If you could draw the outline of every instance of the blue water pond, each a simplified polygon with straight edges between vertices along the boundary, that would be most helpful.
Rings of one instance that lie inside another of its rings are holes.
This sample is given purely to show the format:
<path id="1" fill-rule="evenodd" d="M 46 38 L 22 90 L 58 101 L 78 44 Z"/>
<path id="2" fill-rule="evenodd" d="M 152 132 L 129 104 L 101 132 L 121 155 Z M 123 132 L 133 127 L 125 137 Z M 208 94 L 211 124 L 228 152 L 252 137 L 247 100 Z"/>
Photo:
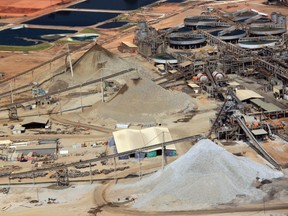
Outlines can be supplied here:
<path id="1" fill-rule="evenodd" d="M 88 26 L 93 25 L 106 20 L 111 19 L 119 15 L 119 13 L 114 13 L 96 12 L 92 12 L 72 11 L 62 10 L 60 11 L 54 12 L 26 22 L 26 24 L 44 25 L 59 26 L 71 26 L 69 27 L 78 26 Z"/>
<path id="2" fill-rule="evenodd" d="M 103 0 L 105 1 L 97 0 L 88 0 L 84 2 L 83 2 L 70 6 L 70 8 L 76 8 L 95 9 L 114 10 L 134 10 L 141 7 L 152 3 L 157 2 L 157 0 Z"/>
<path id="3" fill-rule="evenodd" d="M 14 30 L 12 29 L 6 29 L 2 31 L 0 31 L 0 45 L 21 46 L 27 46 L 36 45 L 45 42 L 51 42 L 65 36 L 65 34 L 71 34 L 76 33 L 76 31 L 66 30 L 41 29 L 37 28 L 19 28 Z"/>

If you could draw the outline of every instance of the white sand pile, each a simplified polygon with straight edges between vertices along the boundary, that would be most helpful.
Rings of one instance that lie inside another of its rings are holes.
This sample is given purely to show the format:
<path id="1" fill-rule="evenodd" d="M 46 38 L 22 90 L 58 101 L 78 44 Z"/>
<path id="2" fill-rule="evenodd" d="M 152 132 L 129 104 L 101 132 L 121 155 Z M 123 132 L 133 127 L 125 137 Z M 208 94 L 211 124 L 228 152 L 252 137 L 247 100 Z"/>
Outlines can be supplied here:
<path id="1" fill-rule="evenodd" d="M 191 97 L 184 93 L 175 92 L 163 89 L 163 88 L 157 85 L 153 81 L 146 79 L 138 79 L 136 80 L 129 80 L 127 83 L 113 99 L 108 102 L 104 103 L 99 102 L 92 110 L 88 115 L 92 118 L 96 116 L 103 118 L 110 118 L 115 120 L 119 122 L 143 122 L 150 121 L 151 117 L 155 117 L 155 115 L 159 115 L 163 116 L 168 114 L 180 112 L 187 112 L 196 109 L 195 101 Z"/>
<path id="2" fill-rule="evenodd" d="M 219 204 L 222 204 L 234 201 L 249 202 L 262 199 L 265 193 L 259 189 L 253 188 L 252 183 L 258 177 L 268 179 L 276 178 L 284 176 L 281 172 L 273 170 L 265 166 L 261 165 L 243 157 L 237 157 L 218 146 L 209 140 L 205 139 L 200 141 L 183 156 L 166 167 L 163 171 L 159 171 L 151 176 L 135 184 L 132 189 L 127 185 L 115 185 L 116 193 L 125 190 L 131 190 L 132 196 L 138 197 L 132 207 L 148 211 L 170 211 L 199 209 L 215 207 Z"/>

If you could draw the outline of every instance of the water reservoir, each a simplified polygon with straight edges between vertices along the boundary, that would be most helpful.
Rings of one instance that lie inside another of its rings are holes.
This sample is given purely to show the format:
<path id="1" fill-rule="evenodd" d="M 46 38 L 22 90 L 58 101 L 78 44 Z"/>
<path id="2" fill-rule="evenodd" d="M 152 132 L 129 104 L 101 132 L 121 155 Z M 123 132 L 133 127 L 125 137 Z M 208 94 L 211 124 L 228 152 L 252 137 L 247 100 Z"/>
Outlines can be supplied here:
<path id="1" fill-rule="evenodd" d="M 170 3 L 181 3 L 187 1 L 185 0 L 168 0 L 165 2 Z"/>
<path id="2" fill-rule="evenodd" d="M 69 27 L 78 26 L 88 26 L 96 24 L 103 21 L 111 19 L 119 15 L 119 13 L 115 13 L 95 12 L 86 12 L 61 10 L 61 11 L 54 12 L 47 15 L 42 16 L 32 20 L 25 22 L 27 24 L 44 25 L 59 26 L 71 26 Z"/>
<path id="3" fill-rule="evenodd" d="M 51 42 L 66 36 L 66 34 L 73 34 L 77 31 L 65 30 L 41 29 L 37 28 L 17 28 L 15 29 L 6 29 L 2 31 L 0 31 L 0 45 L 21 46 L 30 46 L 39 44 L 45 42 Z"/>
<path id="4" fill-rule="evenodd" d="M 92 9 L 114 10 L 134 10 L 143 6 L 145 6 L 158 1 L 156 0 L 107 0 L 101 1 L 103 0 L 88 0 L 84 2 L 83 2 L 70 6 L 70 8 Z"/>

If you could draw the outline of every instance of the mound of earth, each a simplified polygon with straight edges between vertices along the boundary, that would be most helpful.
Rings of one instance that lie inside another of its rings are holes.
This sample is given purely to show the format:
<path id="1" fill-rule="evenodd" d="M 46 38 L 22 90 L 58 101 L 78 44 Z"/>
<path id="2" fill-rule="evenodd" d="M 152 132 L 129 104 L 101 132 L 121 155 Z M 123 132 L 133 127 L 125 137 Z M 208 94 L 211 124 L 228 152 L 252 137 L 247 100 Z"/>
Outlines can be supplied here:
<path id="1" fill-rule="evenodd" d="M 282 172 L 276 171 L 243 157 L 239 157 L 235 156 L 216 144 L 209 140 L 205 139 L 200 141 L 183 156 L 170 164 L 162 171 L 160 171 L 143 180 L 132 185 L 116 185 L 114 188 L 115 196 L 121 192 L 129 191 L 132 196 L 137 197 L 132 207 L 147 211 L 175 211 L 201 209 L 217 207 L 219 205 L 235 202 L 248 202 L 262 200 L 265 195 L 263 191 L 252 186 L 257 177 L 267 179 L 279 178 L 283 176 Z"/>
<path id="2" fill-rule="evenodd" d="M 129 77 L 134 77 L 138 73 L 149 77 L 147 70 L 140 65 L 135 62 L 120 58 L 120 57 L 110 52 L 97 44 L 90 49 L 81 57 L 77 61 L 77 62 L 73 64 L 73 69 L 74 75 L 72 78 L 70 72 L 68 72 L 63 75 L 56 77 L 56 80 L 63 80 L 69 84 L 69 86 L 82 83 L 93 80 L 110 75 L 126 70 L 133 68 L 137 68 L 139 72 L 133 72 L 122 75 L 115 77 L 121 79 Z"/>
<path id="3" fill-rule="evenodd" d="M 157 85 L 152 81 L 148 79 L 142 78 L 130 80 L 125 84 L 114 98 L 108 102 L 102 103 L 100 102 L 95 105 L 90 112 L 86 116 L 92 118 L 96 116 L 105 119 L 109 118 L 119 122 L 128 122 L 132 123 L 147 122 L 151 121 L 151 118 L 167 115 L 173 113 L 182 112 L 186 112 L 197 109 L 197 107 L 193 99 L 185 93 L 175 92 L 163 89 L 163 88 Z"/>

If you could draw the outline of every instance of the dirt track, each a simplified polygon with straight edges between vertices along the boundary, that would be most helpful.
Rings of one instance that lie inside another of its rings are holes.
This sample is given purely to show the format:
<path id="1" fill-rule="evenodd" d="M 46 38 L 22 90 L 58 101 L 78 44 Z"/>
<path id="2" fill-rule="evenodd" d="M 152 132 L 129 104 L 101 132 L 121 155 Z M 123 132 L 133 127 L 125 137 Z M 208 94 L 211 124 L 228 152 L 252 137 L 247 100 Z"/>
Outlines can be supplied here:
<path id="1" fill-rule="evenodd" d="M 183 215 L 181 216 L 188 215 L 206 215 L 225 214 L 232 215 L 230 214 L 244 215 L 244 213 L 248 213 L 250 214 L 264 212 L 264 206 L 262 202 L 261 204 L 249 205 L 250 206 L 235 207 L 224 209 L 203 210 L 195 211 L 190 211 L 168 212 L 143 212 L 131 210 L 124 207 L 119 207 L 117 206 L 113 207 L 110 205 L 105 206 L 100 210 L 103 210 L 103 214 L 101 213 L 100 215 L 154 215 L 161 216 L 172 215 Z M 265 207 L 265 211 L 267 212 L 272 211 L 276 211 L 280 210 L 284 213 L 288 211 L 288 203 L 281 203 L 267 204 L 266 202 Z M 105 213 L 107 212 L 108 214 Z"/>
<path id="2" fill-rule="evenodd" d="M 59 116 L 52 116 L 50 117 L 52 120 L 62 124 L 66 124 L 71 125 L 78 127 L 82 127 L 95 130 L 100 132 L 107 133 L 111 133 L 114 131 L 112 130 L 107 128 L 94 125 L 86 124 L 78 122 L 75 122 L 62 118 L 58 115 Z"/>

